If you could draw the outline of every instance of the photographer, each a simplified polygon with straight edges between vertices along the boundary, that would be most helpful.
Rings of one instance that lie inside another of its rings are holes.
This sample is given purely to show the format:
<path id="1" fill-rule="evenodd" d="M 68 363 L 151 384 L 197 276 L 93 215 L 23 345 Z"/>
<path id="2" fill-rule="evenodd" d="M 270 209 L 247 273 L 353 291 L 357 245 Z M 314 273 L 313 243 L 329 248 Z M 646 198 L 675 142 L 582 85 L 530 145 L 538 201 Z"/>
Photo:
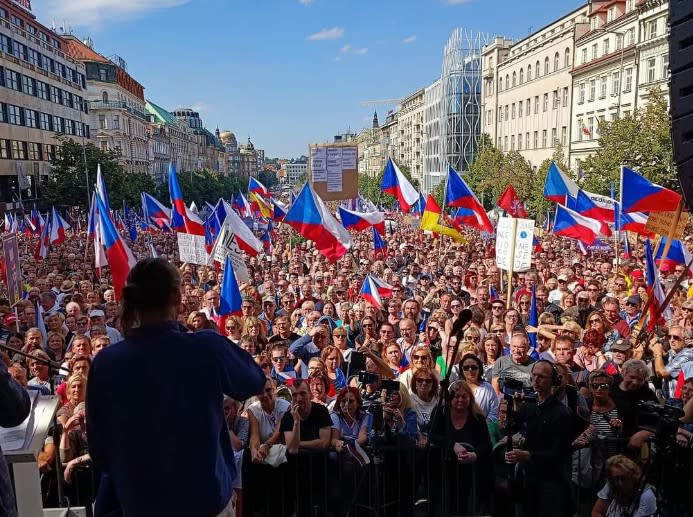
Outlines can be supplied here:
<path id="1" fill-rule="evenodd" d="M 545 360 L 540 360 L 535 363 L 531 371 L 532 386 L 537 394 L 537 403 L 525 405 L 520 411 L 519 419 L 524 423 L 524 439 L 519 448 L 511 450 L 504 455 L 507 463 L 521 463 L 520 469 L 523 476 L 523 489 L 518 508 L 518 516 L 553 517 L 562 517 L 570 514 L 570 489 L 569 480 L 571 453 L 572 416 L 570 410 L 553 395 L 553 391 L 560 383 L 560 375 L 553 364 Z"/>
<path id="2" fill-rule="evenodd" d="M 621 437 L 630 438 L 629 447 L 638 448 L 647 437 L 644 430 L 637 432 L 637 402 L 649 402 L 659 403 L 655 393 L 648 387 L 646 382 L 649 375 L 649 370 L 644 360 L 632 359 L 623 364 L 623 378 L 619 384 L 612 385 L 610 392 L 611 397 L 615 403 L 622 422 Z"/>
<path id="3" fill-rule="evenodd" d="M 683 364 L 693 361 L 693 343 L 691 340 L 691 333 L 683 327 L 678 325 L 674 325 L 669 330 L 668 341 L 671 349 L 666 354 L 668 359 L 665 365 L 664 359 L 665 351 L 662 343 L 658 340 L 650 344 L 650 350 L 653 355 L 653 361 L 654 369 L 658 375 L 663 379 L 662 388 L 664 398 L 673 398 L 679 373 Z"/>

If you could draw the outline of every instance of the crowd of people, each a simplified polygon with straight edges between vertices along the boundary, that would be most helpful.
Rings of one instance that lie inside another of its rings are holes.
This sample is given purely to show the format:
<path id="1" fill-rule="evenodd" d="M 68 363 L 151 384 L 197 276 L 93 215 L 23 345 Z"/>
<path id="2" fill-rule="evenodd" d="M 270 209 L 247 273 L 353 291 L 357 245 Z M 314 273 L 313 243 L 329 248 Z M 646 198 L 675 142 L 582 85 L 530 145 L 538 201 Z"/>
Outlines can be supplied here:
<path id="1" fill-rule="evenodd" d="M 375 257 L 370 232 L 355 233 L 352 250 L 332 263 L 283 224 L 275 232 L 272 252 L 246 257 L 250 281 L 240 284 L 242 316 L 220 317 L 222 275 L 216 267 L 179 263 L 176 236 L 158 231 L 129 244 L 139 260 L 150 256 L 152 248 L 179 271 L 176 306 L 158 315 L 184 333 L 219 333 L 233 352 L 229 360 L 251 357 L 264 375 L 262 389 L 250 392 L 232 378 L 227 383 L 243 396 L 223 398 L 223 412 L 238 475 L 233 483 L 243 515 L 304 515 L 320 508 L 320 514 L 359 514 L 355 508 L 391 503 L 391 516 L 425 511 L 432 515 L 480 514 L 537 516 L 592 515 L 654 515 L 659 505 L 674 505 L 680 515 L 691 515 L 693 410 L 693 277 L 684 264 L 660 271 L 665 292 L 673 292 L 669 306 L 652 333 L 639 327 L 649 297 L 642 246 L 634 246 L 627 259 L 602 250 L 583 254 L 572 240 L 545 235 L 528 271 L 513 273 L 511 283 L 496 265 L 494 240 L 469 231 L 463 244 L 419 231 L 409 215 L 393 214 L 385 254 Z M 69 232 L 63 245 L 52 247 L 44 261 L 31 258 L 35 238 L 19 236 L 26 296 L 14 306 L 0 299 L 2 359 L 12 379 L 27 389 L 60 396 L 57 440 L 49 437 L 39 458 L 46 506 L 57 504 L 54 472 L 59 465 L 68 495 L 78 501 L 92 476 L 79 477 L 82 467 L 119 453 L 107 450 L 101 433 L 121 434 L 138 443 L 119 443 L 147 453 L 142 436 L 153 436 L 177 425 L 152 408 L 142 408 L 136 393 L 147 385 L 128 386 L 128 369 L 143 369 L 171 384 L 170 397 L 208 381 L 209 359 L 188 348 L 170 349 L 160 335 L 146 334 L 160 352 L 160 363 L 142 360 L 118 346 L 133 328 L 133 317 L 116 297 L 107 268 L 94 270 L 93 247 L 84 234 Z M 87 429 L 87 408 L 118 425 L 116 399 L 151 414 L 140 429 Z M 359 296 L 367 273 L 392 286 L 379 307 Z M 168 354 L 189 354 L 188 369 L 167 371 Z M 657 483 L 663 470 L 681 484 L 667 488 Z M 154 283 L 138 292 L 139 303 L 156 296 Z M 660 427 L 670 414 L 677 420 L 670 437 Z M 150 458 L 174 469 L 176 458 Z M 90 372 L 94 363 L 110 374 L 99 377 Z M 106 350 L 112 369 L 95 359 Z M 535 303 L 538 323 L 530 326 L 530 308 Z M 210 506 L 207 515 L 216 515 L 225 505 Z M 183 406 L 179 418 L 195 412 Z M 201 412 L 211 401 L 197 400 Z"/>

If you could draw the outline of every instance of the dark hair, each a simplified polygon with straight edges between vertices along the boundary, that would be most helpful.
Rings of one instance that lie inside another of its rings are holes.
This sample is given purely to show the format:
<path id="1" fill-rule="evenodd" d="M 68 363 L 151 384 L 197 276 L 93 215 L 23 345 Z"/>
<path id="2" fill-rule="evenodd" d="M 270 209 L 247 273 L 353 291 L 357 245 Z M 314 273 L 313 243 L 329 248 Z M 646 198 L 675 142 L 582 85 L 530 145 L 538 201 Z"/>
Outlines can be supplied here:
<path id="1" fill-rule="evenodd" d="M 358 388 L 352 386 L 348 386 L 343 388 L 338 392 L 335 403 L 334 408 L 334 412 L 343 417 L 344 413 L 342 410 L 341 403 L 344 397 L 348 394 L 352 394 L 356 401 L 357 409 L 355 413 L 356 418 L 358 419 L 362 418 L 363 414 L 363 404 L 361 396 Z"/>
<path id="2" fill-rule="evenodd" d="M 163 312 L 171 305 L 173 293 L 179 293 L 181 278 L 177 269 L 167 261 L 161 258 L 147 258 L 138 262 L 132 269 L 128 275 L 126 284 L 123 289 L 121 319 L 123 330 L 126 335 L 130 334 L 131 330 L 136 327 L 139 322 L 141 314 L 148 313 Z"/>
<path id="3" fill-rule="evenodd" d="M 481 360 L 477 355 L 471 353 L 467 353 L 459 360 L 458 367 L 460 371 L 460 378 L 463 378 L 463 365 L 464 361 L 469 360 L 473 360 L 478 367 L 477 374 L 477 379 L 479 382 L 483 382 L 483 377 L 484 373 L 483 368 L 483 364 Z"/>

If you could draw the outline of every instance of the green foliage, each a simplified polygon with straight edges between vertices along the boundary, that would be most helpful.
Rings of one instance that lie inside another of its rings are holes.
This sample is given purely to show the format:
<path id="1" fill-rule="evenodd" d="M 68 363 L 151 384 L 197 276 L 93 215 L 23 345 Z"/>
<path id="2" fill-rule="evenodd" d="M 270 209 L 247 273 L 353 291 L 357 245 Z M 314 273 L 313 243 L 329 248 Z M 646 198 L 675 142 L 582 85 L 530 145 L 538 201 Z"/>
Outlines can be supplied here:
<path id="1" fill-rule="evenodd" d="M 200 170 L 187 172 L 178 172 L 178 179 L 184 199 L 187 205 L 194 201 L 199 208 L 203 207 L 205 200 L 214 205 L 219 198 L 230 199 L 234 193 L 241 191 L 247 192 L 247 180 L 238 176 L 224 176 L 213 170 L 204 169 Z M 157 193 L 157 197 L 163 202 L 167 203 L 170 198 L 170 194 L 168 189 L 168 185 L 165 183 L 159 186 Z"/>
<path id="2" fill-rule="evenodd" d="M 671 137 L 671 123 L 664 92 L 656 87 L 652 87 L 648 92 L 648 104 L 633 114 L 616 120 L 602 123 L 599 129 L 599 148 L 595 154 L 585 159 L 582 165 L 585 176 L 580 185 L 583 189 L 608 196 L 612 180 L 618 185 L 621 165 L 637 170 L 650 180 L 671 189 L 679 191 L 680 187 L 676 174 Z"/>
<path id="3" fill-rule="evenodd" d="M 535 183 L 536 187 L 530 194 L 526 201 L 528 211 L 539 221 L 543 221 L 549 208 L 552 207 L 553 203 L 545 199 L 543 195 L 544 186 L 549 168 L 552 162 L 555 162 L 559 169 L 568 174 L 570 174 L 562 146 L 559 145 L 550 159 L 544 160 L 538 169 L 535 175 Z"/>
<path id="4" fill-rule="evenodd" d="M 264 170 L 259 173 L 258 178 L 263 185 L 269 189 L 273 187 L 274 185 L 278 184 L 278 179 L 276 174 L 271 171 Z"/>
<path id="5" fill-rule="evenodd" d="M 71 139 L 60 138 L 60 151 L 52 161 L 53 171 L 49 178 L 40 185 L 41 199 L 45 205 L 64 206 L 78 206 L 87 207 L 87 184 L 91 193 L 96 180 L 96 173 L 99 163 L 109 194 L 109 201 L 112 207 L 121 207 L 124 200 L 132 206 L 140 204 L 140 191 L 154 192 L 156 186 L 150 175 L 143 173 L 127 173 L 119 163 L 117 153 L 110 151 L 104 151 L 90 143 L 83 147 L 82 144 Z M 86 155 L 86 174 L 84 160 Z"/>

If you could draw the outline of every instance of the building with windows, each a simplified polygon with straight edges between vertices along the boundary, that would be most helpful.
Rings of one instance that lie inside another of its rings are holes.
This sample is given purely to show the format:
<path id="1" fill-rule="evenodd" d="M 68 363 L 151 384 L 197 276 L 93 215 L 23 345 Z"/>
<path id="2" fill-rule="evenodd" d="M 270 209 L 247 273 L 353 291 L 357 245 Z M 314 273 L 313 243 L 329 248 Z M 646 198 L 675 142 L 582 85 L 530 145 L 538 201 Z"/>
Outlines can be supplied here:
<path id="1" fill-rule="evenodd" d="M 308 165 L 307 160 L 295 160 L 282 164 L 283 174 L 280 174 L 281 181 L 283 184 L 287 184 L 293 187 L 298 184 L 300 180 L 307 181 L 307 171 Z"/>
<path id="2" fill-rule="evenodd" d="M 196 158 L 196 162 L 191 170 L 200 170 L 204 169 L 217 171 L 223 174 L 228 173 L 228 165 L 226 155 L 226 149 L 223 143 L 220 139 L 220 134 L 216 135 L 207 130 L 204 126 L 199 113 L 189 108 L 176 108 L 172 113 L 177 119 L 189 128 L 194 136 L 197 148 L 195 154 Z"/>
<path id="3" fill-rule="evenodd" d="M 90 124 L 92 128 L 91 137 L 101 149 L 116 151 L 120 156 L 120 162 L 128 172 L 137 172 L 146 173 L 150 172 L 149 138 L 147 131 L 149 119 L 145 111 L 144 87 L 128 73 L 125 60 L 117 56 L 107 58 L 94 50 L 90 40 L 82 41 L 71 35 L 65 35 L 65 52 L 74 59 L 83 63 L 86 69 Z"/>
<path id="4" fill-rule="evenodd" d="M 505 152 L 518 151 L 533 167 L 537 167 L 546 159 L 551 157 L 560 143 L 566 150 L 570 142 L 572 82 L 571 72 L 575 55 L 575 40 L 588 30 L 588 6 L 582 6 L 517 42 L 499 37 L 483 48 L 482 131 L 488 134 L 497 148 Z"/>
<path id="5" fill-rule="evenodd" d="M 412 178 L 423 184 L 423 141 L 424 119 L 424 88 L 410 94 L 401 101 L 398 112 L 397 130 L 398 136 L 398 144 L 396 156 L 398 164 L 407 168 L 410 172 Z"/>
<path id="6" fill-rule="evenodd" d="M 397 159 L 397 150 L 399 146 L 398 129 L 398 120 L 399 114 L 398 110 L 391 110 L 387 113 L 385 121 L 380 127 L 380 142 L 384 163 L 386 163 L 389 158 Z"/>
<path id="7" fill-rule="evenodd" d="M 572 135 L 570 150 L 570 167 L 579 172 L 583 160 L 599 148 L 600 124 L 606 121 L 612 121 L 620 117 L 629 116 L 646 104 L 649 88 L 654 87 L 662 88 L 668 93 L 668 3 L 664 0 L 592 0 L 588 6 L 589 30 L 576 39 L 576 56 L 572 72 L 573 80 Z"/>
<path id="8" fill-rule="evenodd" d="M 424 89 L 424 120 L 423 143 L 423 173 L 422 190 L 427 193 L 443 181 L 447 171 L 442 164 L 441 120 L 442 108 L 442 84 L 440 78 Z"/>
<path id="9" fill-rule="evenodd" d="M 239 166 L 240 175 L 247 177 L 253 176 L 257 176 L 259 172 L 258 161 L 258 155 L 255 149 L 255 147 L 249 136 L 246 144 L 241 144 L 239 149 L 240 167 Z"/>
<path id="10" fill-rule="evenodd" d="M 0 0 L 0 113 L 0 202 L 12 203 L 18 201 L 20 196 L 24 199 L 36 198 L 39 179 L 50 175 L 50 160 L 55 154 L 59 142 L 57 134 L 82 142 L 90 138 L 90 126 L 84 100 L 87 84 L 85 66 L 67 53 L 65 38 L 38 22 L 29 9 L 30 3 Z"/>
<path id="11" fill-rule="evenodd" d="M 196 138 L 189 126 L 179 120 L 170 112 L 148 100 L 145 104 L 145 110 L 149 118 L 149 124 L 148 128 L 151 163 L 151 172 L 157 182 L 167 182 L 169 164 L 171 161 L 175 164 L 177 172 L 195 170 L 197 166 L 197 143 Z"/>
<path id="12" fill-rule="evenodd" d="M 225 148 L 229 174 L 234 175 L 240 174 L 240 152 L 238 143 L 234 133 L 226 130 L 220 133 L 219 137 Z"/>

